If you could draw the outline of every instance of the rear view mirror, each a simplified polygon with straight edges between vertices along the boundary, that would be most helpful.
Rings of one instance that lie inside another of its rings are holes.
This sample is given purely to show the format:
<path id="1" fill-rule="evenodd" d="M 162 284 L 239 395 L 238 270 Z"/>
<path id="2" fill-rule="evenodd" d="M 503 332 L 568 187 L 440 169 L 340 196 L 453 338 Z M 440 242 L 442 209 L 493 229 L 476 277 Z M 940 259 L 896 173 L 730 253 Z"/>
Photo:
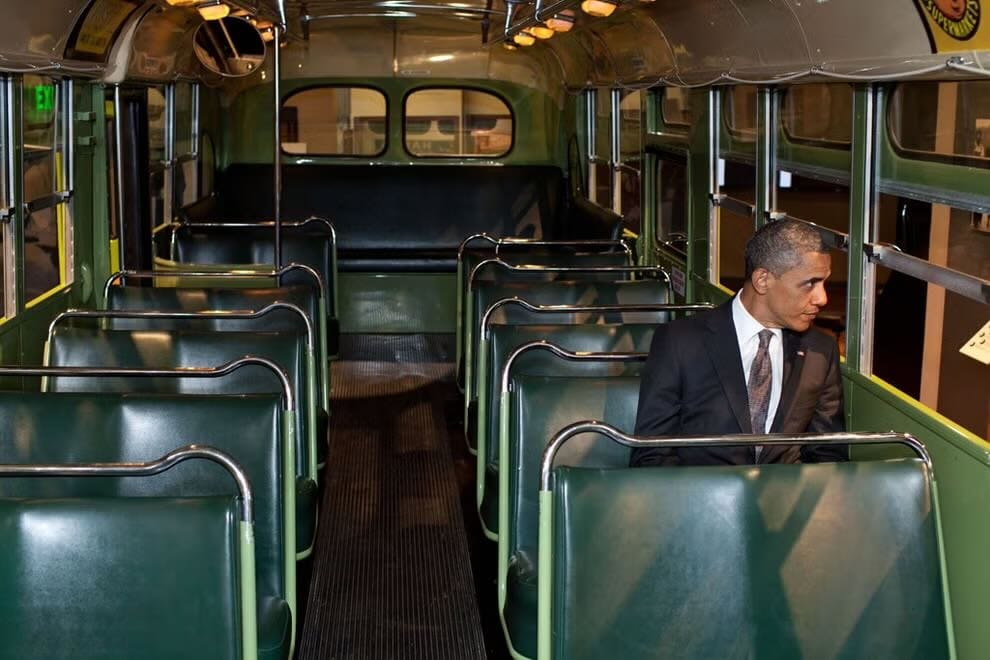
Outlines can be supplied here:
<path id="1" fill-rule="evenodd" d="M 194 36 L 194 49 L 197 59 L 209 70 L 222 76 L 231 77 L 241 77 L 251 74 L 261 66 L 265 59 L 266 47 L 262 36 L 256 28 L 243 18 L 229 16 L 218 20 L 206 21 L 197 30 Z"/>

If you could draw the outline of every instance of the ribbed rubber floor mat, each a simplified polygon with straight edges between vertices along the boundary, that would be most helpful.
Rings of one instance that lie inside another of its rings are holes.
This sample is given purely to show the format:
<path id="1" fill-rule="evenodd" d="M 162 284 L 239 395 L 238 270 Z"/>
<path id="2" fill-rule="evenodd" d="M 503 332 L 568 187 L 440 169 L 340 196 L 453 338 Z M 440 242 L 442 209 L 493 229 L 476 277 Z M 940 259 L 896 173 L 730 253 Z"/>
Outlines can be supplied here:
<path id="1" fill-rule="evenodd" d="M 346 335 L 342 336 L 341 359 L 332 365 L 333 397 L 326 493 L 322 504 L 319 536 L 316 543 L 310 593 L 299 653 L 300 659 L 466 659 L 486 657 L 458 491 L 444 417 L 444 402 L 454 395 L 451 338 L 444 336 Z"/>

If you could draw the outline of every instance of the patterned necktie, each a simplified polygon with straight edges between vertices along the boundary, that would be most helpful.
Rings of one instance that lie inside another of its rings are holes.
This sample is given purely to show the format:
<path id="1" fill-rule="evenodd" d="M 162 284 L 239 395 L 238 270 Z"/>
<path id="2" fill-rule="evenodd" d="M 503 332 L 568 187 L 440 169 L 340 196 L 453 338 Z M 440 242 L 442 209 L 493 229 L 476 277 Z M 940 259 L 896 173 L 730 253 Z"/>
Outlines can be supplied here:
<path id="1" fill-rule="evenodd" d="M 765 329 L 759 332 L 759 346 L 751 366 L 748 384 L 748 395 L 751 418 L 752 432 L 761 435 L 766 433 L 766 424 L 769 407 L 772 377 L 771 364 L 768 347 L 773 334 L 771 330 Z M 762 447 L 758 445 L 755 449 L 755 458 L 758 462 Z"/>

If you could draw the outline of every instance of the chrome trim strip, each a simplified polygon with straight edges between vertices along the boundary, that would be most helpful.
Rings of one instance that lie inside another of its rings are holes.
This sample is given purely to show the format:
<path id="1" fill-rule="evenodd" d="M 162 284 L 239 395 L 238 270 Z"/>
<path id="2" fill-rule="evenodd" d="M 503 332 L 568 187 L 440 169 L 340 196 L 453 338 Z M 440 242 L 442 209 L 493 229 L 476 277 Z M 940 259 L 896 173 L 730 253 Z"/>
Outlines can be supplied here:
<path id="1" fill-rule="evenodd" d="M 751 218 L 755 218 L 755 206 L 728 196 L 728 195 L 721 193 L 710 194 L 710 199 L 713 205 L 724 209 L 735 214 Z"/>
<path id="2" fill-rule="evenodd" d="M 315 330 L 312 321 L 300 307 L 292 303 L 277 301 L 256 310 L 208 310 L 196 312 L 151 310 L 82 310 L 72 309 L 59 313 L 49 324 L 48 337 L 50 342 L 56 326 L 62 320 L 74 318 L 116 318 L 179 319 L 200 320 L 228 318 L 238 320 L 259 318 L 279 309 L 286 309 L 300 316 L 305 323 L 307 348 L 314 352 L 316 345 Z"/>
<path id="3" fill-rule="evenodd" d="M 512 264 L 505 262 L 500 259 L 493 258 L 481 261 L 473 269 L 468 280 L 468 292 L 472 289 L 478 272 L 483 267 L 490 264 L 496 265 L 507 270 L 519 272 L 578 273 L 630 273 L 661 274 L 666 282 L 670 285 L 670 276 L 664 268 L 657 266 L 551 266 Z"/>
<path id="4" fill-rule="evenodd" d="M 880 243 L 868 243 L 864 247 L 868 258 L 871 262 L 939 286 L 958 294 L 984 304 L 990 304 L 990 280 L 985 279 L 930 262 L 902 252 L 895 245 Z"/>
<path id="5" fill-rule="evenodd" d="M 640 436 L 629 435 L 610 425 L 592 420 L 571 424 L 557 432 L 544 451 L 541 461 L 541 491 L 549 491 L 554 458 L 562 445 L 574 436 L 585 433 L 597 433 L 625 446 L 634 448 L 649 447 L 704 447 L 755 444 L 764 445 L 857 444 L 900 444 L 908 446 L 923 460 L 931 475 L 932 463 L 925 445 L 912 435 L 904 433 L 850 433 L 775 435 L 752 435 L 748 434 L 686 437 Z"/>
<path id="6" fill-rule="evenodd" d="M 101 477 L 124 476 L 129 477 L 157 475 L 187 460 L 199 458 L 209 460 L 222 466 L 230 473 L 237 485 L 241 499 L 241 521 L 252 523 L 254 516 L 253 498 L 249 478 L 241 466 L 228 454 L 209 446 L 192 444 L 177 448 L 159 459 L 145 462 L 91 463 L 69 464 L 0 464 L 0 477 Z"/>
<path id="7" fill-rule="evenodd" d="M 547 305 L 533 304 L 521 298 L 515 296 L 496 301 L 486 310 L 481 319 L 481 340 L 487 340 L 492 323 L 491 318 L 496 310 L 504 306 L 515 305 L 535 313 L 574 312 L 631 312 L 702 311 L 715 308 L 711 303 L 685 304 L 648 303 L 636 304 L 594 305 Z"/>
<path id="8" fill-rule="evenodd" d="M 269 359 L 256 356 L 246 355 L 216 367 L 184 367 L 172 369 L 156 369 L 109 367 L 60 367 L 56 366 L 42 367 L 0 366 L 0 376 L 51 377 L 74 377 L 95 376 L 118 377 L 172 377 L 217 378 L 227 375 L 247 365 L 260 365 L 272 370 L 281 382 L 286 410 L 294 411 L 297 407 L 288 376 L 281 367 Z"/>

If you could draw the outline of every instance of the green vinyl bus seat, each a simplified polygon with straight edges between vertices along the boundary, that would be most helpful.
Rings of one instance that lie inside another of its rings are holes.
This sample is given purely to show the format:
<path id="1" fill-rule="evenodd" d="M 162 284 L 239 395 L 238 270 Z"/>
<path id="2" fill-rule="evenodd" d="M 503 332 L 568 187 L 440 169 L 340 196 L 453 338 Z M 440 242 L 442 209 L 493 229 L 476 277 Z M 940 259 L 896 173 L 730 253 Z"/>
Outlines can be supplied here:
<path id="1" fill-rule="evenodd" d="M 505 282 L 482 282 L 468 294 L 470 324 L 466 327 L 464 355 L 465 383 L 465 406 L 476 399 L 477 385 L 477 356 L 481 322 L 486 310 L 502 300 L 515 297 L 534 305 L 573 305 L 590 306 L 667 304 L 671 302 L 670 283 L 665 279 L 643 279 L 611 282 L 593 281 Z M 584 312 L 535 315 L 516 306 L 501 306 L 491 317 L 491 322 L 510 324 L 554 324 L 599 322 L 610 323 L 656 323 L 656 313 L 641 312 L 592 314 Z"/>
<path id="2" fill-rule="evenodd" d="M 639 376 L 553 376 L 521 374 L 513 377 L 508 423 L 500 449 L 498 520 L 498 582 L 499 608 L 506 639 L 516 658 L 537 658 L 537 610 L 540 459 L 549 441 L 558 430 L 572 423 L 590 418 L 604 421 L 631 432 L 635 424 L 640 382 Z M 628 465 L 629 450 L 613 443 L 598 442 L 594 435 L 568 442 L 563 459 L 573 464 L 616 467 Z M 641 359 L 627 364 L 641 366 L 646 354 Z"/>
<path id="3" fill-rule="evenodd" d="M 98 498 L 26 499 L 0 498 L 0 636 L 3 640 L 3 658 L 71 658 L 78 660 L 105 658 L 196 658 L 216 660 L 256 657 L 244 653 L 241 635 L 241 563 L 235 501 L 229 498 Z"/>
<path id="4" fill-rule="evenodd" d="M 298 397 L 303 390 L 304 360 L 300 338 L 292 332 L 226 332 L 115 330 L 55 325 L 49 338 L 46 360 L 47 366 L 66 367 L 105 367 L 147 369 L 174 369 L 184 367 L 216 367 L 246 355 L 265 358 L 275 363 L 286 373 L 296 398 L 288 436 L 291 440 L 294 463 L 287 465 L 287 477 L 295 484 L 295 506 L 292 510 L 295 521 L 298 553 L 304 557 L 311 550 L 316 532 L 318 493 L 314 462 L 309 458 L 315 447 L 315 435 Z M 72 377 L 55 376 L 47 378 L 47 390 L 53 392 L 102 392 L 184 394 L 237 394 L 282 393 L 283 384 L 275 373 L 261 365 L 248 365 L 220 378 L 198 378 L 175 375 L 148 378 L 94 376 Z M 230 424 L 240 423 L 231 418 Z"/>
<path id="5" fill-rule="evenodd" d="M 928 460 L 895 460 L 823 464 L 614 469 L 559 467 L 553 470 L 551 484 L 541 483 L 541 550 L 540 633 L 540 660 L 610 658 L 886 658 L 929 660 L 952 657 L 933 478 Z"/>
<path id="6" fill-rule="evenodd" d="M 468 279 L 476 267 L 483 261 L 496 258 L 511 264 L 554 265 L 633 265 L 633 254 L 625 242 L 604 239 L 588 241 L 536 241 L 517 239 L 494 238 L 484 234 L 476 234 L 462 241 L 458 251 L 456 292 L 457 298 L 457 360 L 459 365 L 463 352 L 463 332 L 466 325 L 466 311 L 465 298 L 468 287 Z M 590 279 L 579 274 L 549 272 L 543 274 L 529 273 L 528 279 Z M 487 269 L 478 275 L 480 279 L 494 280 L 497 270 Z"/>
<path id="7" fill-rule="evenodd" d="M 578 324 L 574 325 L 513 325 L 493 324 L 481 344 L 479 378 L 479 399 L 474 408 L 477 443 L 476 476 L 476 503 L 485 535 L 497 541 L 499 502 L 499 449 L 502 425 L 502 384 L 507 363 L 514 352 L 524 345 L 543 340 L 569 352 L 616 353 L 648 352 L 656 324 L 630 324 L 621 325 Z M 544 350 L 529 350 L 517 357 L 508 378 L 521 374 L 551 376 L 576 375 L 599 375 L 605 373 L 637 373 L 642 364 L 637 362 L 618 365 L 588 360 L 577 362 L 562 359 Z"/>
<path id="8" fill-rule="evenodd" d="M 106 292 L 106 308 L 110 310 L 129 310 L 175 312 L 233 311 L 257 311 L 277 302 L 296 306 L 304 312 L 317 332 L 315 358 L 318 363 L 315 373 L 321 397 L 320 410 L 329 411 L 329 358 L 336 353 L 339 337 L 335 324 L 328 330 L 321 322 L 321 304 L 319 292 L 313 285 L 293 285 L 274 288 L 248 289 L 226 289 L 124 286 L 110 286 Z M 306 332 L 306 322 L 288 309 L 282 308 L 252 319 L 223 318 L 216 315 L 202 320 L 171 319 L 168 326 L 180 329 L 291 331 Z M 161 322 L 142 319 L 112 319 L 110 326 L 120 329 L 151 329 L 162 328 Z"/>
<path id="9" fill-rule="evenodd" d="M 180 272 L 200 265 L 225 266 L 236 269 L 245 265 L 270 266 L 274 263 L 274 223 L 270 221 L 244 223 L 227 221 L 215 222 L 202 220 L 189 223 L 174 223 L 167 234 L 169 242 L 169 261 L 158 260 L 158 267 L 168 266 Z M 337 248 L 335 227 L 325 218 L 310 217 L 304 221 L 281 222 L 281 264 L 295 263 L 304 264 L 314 269 L 322 278 L 330 299 L 326 310 L 331 316 L 336 317 Z M 306 283 L 308 279 L 301 273 L 290 273 L 283 280 L 284 284 Z"/>
<path id="10" fill-rule="evenodd" d="M 283 402 L 277 394 L 197 396 L 150 394 L 0 392 L 0 464 L 43 464 L 141 462 L 167 454 L 182 444 L 208 445 L 230 456 L 246 474 L 254 499 L 255 575 L 258 656 L 265 660 L 283 660 L 291 656 L 296 592 L 296 565 L 294 547 L 288 540 L 295 534 L 292 510 L 295 492 L 284 468 L 293 452 L 283 440 Z M 151 479 L 128 477 L 79 477 L 51 479 L 8 477 L 0 479 L 0 498 L 23 498 L 25 502 L 81 497 L 93 499 L 195 497 L 228 496 L 233 482 L 225 469 L 213 462 L 185 461 Z M 126 539 L 115 534 L 91 535 L 87 530 L 71 528 L 71 547 L 99 554 L 90 560 L 134 583 L 126 589 L 170 588 L 185 583 L 186 576 L 202 582 L 204 591 L 214 577 L 202 576 L 198 558 L 188 559 L 189 566 L 156 575 L 130 569 L 141 556 L 124 556 Z M 182 553 L 187 545 L 201 542 L 192 529 L 167 522 L 164 513 L 160 520 L 171 532 L 160 543 L 160 551 Z M 58 618 L 47 622 L 54 640 L 84 633 Z M 136 599 L 126 615 L 135 621 L 120 621 L 121 631 L 152 615 L 138 607 Z M 115 597 L 98 579 L 92 586 L 104 594 L 92 602 Z M 18 607 L 4 586 L 0 607 Z M 64 578 L 74 581 L 97 579 L 86 570 Z M 176 610 L 194 606 L 178 597 L 168 601 Z M 11 638 L 1 634 L 0 656 L 5 657 Z M 154 657 L 145 653 L 100 655 L 100 657 Z M 27 657 L 78 657 L 65 652 Z M 170 643 L 183 644 L 183 636 L 176 631 L 167 631 L 175 637 Z M 47 635 L 34 635 L 35 644 L 44 642 Z M 153 617 L 149 625 L 159 626 L 162 622 Z M 0 537 L 0 543 L 9 537 L 6 530 Z M 183 651 L 169 657 L 188 657 Z M 5 560 L 0 572 L 11 568 Z M 5 612 L 0 627 L 9 621 Z M 109 643 L 117 630 L 111 627 Z M 183 615 L 197 616 L 195 609 Z M 87 637 L 98 631 L 85 630 Z"/>

